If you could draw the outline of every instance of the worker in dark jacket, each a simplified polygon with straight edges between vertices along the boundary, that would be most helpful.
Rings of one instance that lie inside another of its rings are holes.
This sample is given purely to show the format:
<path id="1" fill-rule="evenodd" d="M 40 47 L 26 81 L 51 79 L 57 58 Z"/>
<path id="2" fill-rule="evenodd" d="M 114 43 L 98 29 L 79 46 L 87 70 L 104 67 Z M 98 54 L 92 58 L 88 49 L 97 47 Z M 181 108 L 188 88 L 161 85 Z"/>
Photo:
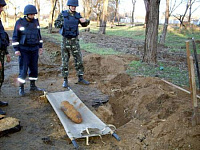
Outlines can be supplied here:
<path id="1" fill-rule="evenodd" d="M 1 18 L 0 21 L 0 89 L 1 91 L 1 87 L 4 81 L 4 59 L 6 55 L 6 58 L 7 62 L 10 62 L 10 56 L 8 52 L 7 48 L 9 45 L 9 39 L 8 35 L 5 31 L 1 21 Z M 0 15 L 3 10 L 3 7 L 7 5 L 6 4 L 4 0 L 0 0 Z M 6 106 L 9 104 L 6 102 L 0 101 L 0 106 Z M 0 115 L 5 115 L 6 113 L 6 112 L 0 109 Z"/>
<path id="2" fill-rule="evenodd" d="M 41 54 L 43 50 L 42 47 L 43 42 L 41 37 L 40 28 L 38 20 L 34 18 L 37 13 L 36 7 L 32 5 L 27 5 L 24 9 L 24 18 L 21 18 L 16 22 L 13 34 L 13 39 L 12 37 L 13 42 L 12 44 L 15 51 L 15 55 L 20 57 L 19 58 L 19 75 L 18 80 L 20 84 L 19 93 L 20 97 L 25 95 L 24 90 L 24 86 L 26 77 L 28 72 L 30 83 L 30 91 L 35 91 L 40 90 L 35 84 L 35 82 L 38 78 L 38 62 L 39 54 Z"/>
<path id="3" fill-rule="evenodd" d="M 69 5 L 69 10 L 62 11 L 59 15 L 54 24 L 56 28 L 60 28 L 60 33 L 62 36 L 61 50 L 62 58 L 62 75 L 64 78 L 63 86 L 64 88 L 68 88 L 68 77 L 69 71 L 68 67 L 69 63 L 70 53 L 73 55 L 75 64 L 75 68 L 77 72 L 78 78 L 78 83 L 81 83 L 87 85 L 89 84 L 89 82 L 83 79 L 84 69 L 83 65 L 82 56 L 80 49 L 79 41 L 78 37 L 79 33 L 78 27 L 79 23 L 84 27 L 88 26 L 90 22 L 90 21 L 86 19 L 81 17 L 80 13 L 76 12 L 76 8 L 78 5 L 78 0 L 68 0 L 67 5 L 68 7 Z"/>

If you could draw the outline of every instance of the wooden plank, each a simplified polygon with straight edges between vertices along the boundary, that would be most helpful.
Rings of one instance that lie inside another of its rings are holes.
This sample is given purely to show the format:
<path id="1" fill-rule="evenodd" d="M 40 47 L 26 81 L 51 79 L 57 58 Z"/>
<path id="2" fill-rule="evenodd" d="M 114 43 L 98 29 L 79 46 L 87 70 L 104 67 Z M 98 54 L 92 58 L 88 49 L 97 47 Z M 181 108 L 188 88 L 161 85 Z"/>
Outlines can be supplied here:
<path id="1" fill-rule="evenodd" d="M 191 94 L 191 92 L 176 85 L 163 79 L 161 79 L 162 81 L 180 90 L 186 93 Z M 200 99 L 200 96 L 198 95 L 195 96 Z"/>

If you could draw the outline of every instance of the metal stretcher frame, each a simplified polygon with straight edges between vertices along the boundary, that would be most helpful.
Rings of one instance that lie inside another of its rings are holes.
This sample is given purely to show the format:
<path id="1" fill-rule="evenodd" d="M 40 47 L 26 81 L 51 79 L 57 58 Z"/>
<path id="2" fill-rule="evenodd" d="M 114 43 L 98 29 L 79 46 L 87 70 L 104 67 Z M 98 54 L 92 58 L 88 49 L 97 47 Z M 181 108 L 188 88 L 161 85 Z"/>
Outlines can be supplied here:
<path id="1" fill-rule="evenodd" d="M 120 139 L 116 133 L 112 130 L 111 130 L 110 126 L 109 126 L 104 123 L 91 111 L 89 109 L 76 95 L 71 89 L 68 91 L 51 93 L 47 93 L 46 97 L 52 106 L 57 115 L 61 122 L 66 132 L 66 133 L 71 140 L 75 148 L 79 147 L 78 146 L 75 140 L 75 139 L 80 138 L 86 138 L 88 143 L 88 138 L 94 136 L 98 136 L 103 135 L 110 134 L 114 137 L 119 141 Z M 61 102 L 63 101 L 67 101 L 74 106 L 75 109 L 81 114 L 83 122 L 79 124 L 73 123 L 64 113 L 61 109 Z"/>

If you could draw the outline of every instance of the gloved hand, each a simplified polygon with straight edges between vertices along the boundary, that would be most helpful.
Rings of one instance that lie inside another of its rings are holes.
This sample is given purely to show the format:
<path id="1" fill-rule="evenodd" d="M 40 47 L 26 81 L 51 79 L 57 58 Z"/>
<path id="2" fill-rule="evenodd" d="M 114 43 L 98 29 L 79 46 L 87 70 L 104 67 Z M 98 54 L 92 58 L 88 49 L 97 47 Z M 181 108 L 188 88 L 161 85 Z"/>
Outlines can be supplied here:
<path id="1" fill-rule="evenodd" d="M 15 51 L 15 55 L 17 56 L 21 56 L 21 55 L 20 51 Z"/>
<path id="2" fill-rule="evenodd" d="M 86 27 L 90 24 L 90 20 L 89 19 L 81 18 L 80 19 L 80 23 L 82 27 Z M 83 21 L 85 22 L 81 22 L 81 20 Z"/>

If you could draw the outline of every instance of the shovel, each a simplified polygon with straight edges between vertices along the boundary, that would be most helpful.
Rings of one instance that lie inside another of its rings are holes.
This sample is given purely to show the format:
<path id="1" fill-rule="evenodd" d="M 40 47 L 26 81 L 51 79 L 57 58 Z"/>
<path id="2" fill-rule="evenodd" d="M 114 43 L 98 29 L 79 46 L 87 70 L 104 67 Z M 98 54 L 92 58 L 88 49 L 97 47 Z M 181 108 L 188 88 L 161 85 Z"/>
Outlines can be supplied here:
<path id="1" fill-rule="evenodd" d="M 191 81 L 192 83 L 191 88 L 192 86 L 191 90 L 192 88 L 191 94 L 193 102 L 193 111 L 192 122 L 192 126 L 196 126 L 196 125 L 200 124 L 200 114 L 198 112 L 198 107 L 196 93 L 196 88 L 195 77 L 194 66 L 193 61 L 193 57 L 191 56 L 188 58 L 190 59 L 191 75 Z"/>

